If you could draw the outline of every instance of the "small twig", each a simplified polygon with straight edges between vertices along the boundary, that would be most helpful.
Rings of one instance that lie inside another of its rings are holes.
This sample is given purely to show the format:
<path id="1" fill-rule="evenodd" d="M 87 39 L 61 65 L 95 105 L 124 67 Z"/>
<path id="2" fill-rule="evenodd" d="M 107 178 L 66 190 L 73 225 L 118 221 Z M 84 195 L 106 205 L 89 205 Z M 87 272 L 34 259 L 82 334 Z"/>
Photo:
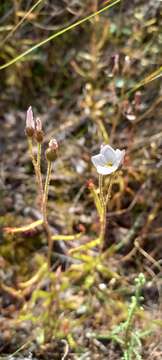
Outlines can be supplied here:
<path id="1" fill-rule="evenodd" d="M 154 111 L 155 107 L 161 103 L 162 101 L 162 96 L 161 96 L 157 98 L 154 102 L 149 109 L 148 109 L 141 115 L 135 120 L 135 124 L 139 123 L 141 121 L 145 118 L 147 118 L 147 117 L 150 113 Z"/>
<path id="2" fill-rule="evenodd" d="M 62 356 L 61 360 L 65 360 L 69 352 L 69 347 L 68 343 L 64 338 L 62 341 L 65 345 L 64 355 Z"/>
<path id="3" fill-rule="evenodd" d="M 144 182 L 141 187 L 138 191 L 130 204 L 126 209 L 122 209 L 117 211 L 109 212 L 109 217 L 118 216 L 119 216 L 128 212 L 131 211 L 136 204 L 141 194 L 144 190 L 148 184 L 148 182 L 151 180 Z"/>
<path id="4" fill-rule="evenodd" d="M 162 269 L 162 268 L 156 260 L 149 254 L 143 249 L 141 247 L 138 241 L 138 240 L 137 238 L 134 242 L 134 244 L 138 251 L 150 262 L 155 266 L 156 266 L 161 273 Z"/>
<path id="5" fill-rule="evenodd" d="M 23 295 L 22 294 L 21 290 L 17 290 L 4 284 L 5 283 L 0 282 L 0 288 L 4 291 L 9 294 L 13 297 L 21 301 L 25 300 L 24 299 Z"/>

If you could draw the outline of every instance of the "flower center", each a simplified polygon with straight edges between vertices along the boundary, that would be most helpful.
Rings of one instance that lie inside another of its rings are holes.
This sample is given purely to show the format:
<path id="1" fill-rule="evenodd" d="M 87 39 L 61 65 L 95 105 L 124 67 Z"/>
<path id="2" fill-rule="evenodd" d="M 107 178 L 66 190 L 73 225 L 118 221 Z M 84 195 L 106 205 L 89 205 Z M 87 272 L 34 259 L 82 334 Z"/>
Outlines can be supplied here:
<path id="1" fill-rule="evenodd" d="M 112 167 L 113 165 L 113 164 L 110 160 L 107 164 L 106 162 L 106 167 Z"/>

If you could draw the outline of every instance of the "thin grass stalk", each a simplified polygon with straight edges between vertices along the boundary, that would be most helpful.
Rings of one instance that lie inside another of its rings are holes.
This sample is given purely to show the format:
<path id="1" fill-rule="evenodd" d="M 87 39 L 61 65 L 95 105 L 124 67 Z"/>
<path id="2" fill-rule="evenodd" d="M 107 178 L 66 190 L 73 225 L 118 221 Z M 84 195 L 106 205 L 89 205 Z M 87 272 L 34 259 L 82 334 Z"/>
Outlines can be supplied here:
<path id="1" fill-rule="evenodd" d="M 57 37 L 62 35 L 68 31 L 69 31 L 78 26 L 90 20 L 97 15 L 101 14 L 110 8 L 119 3 L 120 3 L 121 0 L 115 0 L 108 5 L 103 8 L 102 8 L 96 12 L 91 14 L 84 18 L 79 20 L 73 24 L 67 27 L 62 29 L 56 33 L 53 34 L 47 38 L 35 45 L 30 48 L 24 52 L 15 57 L 11 60 L 4 64 L 0 66 L 0 70 L 1 70 L 9 66 L 10 66 L 20 60 L 24 57 L 29 54 L 33 51 L 44 45 Z"/>

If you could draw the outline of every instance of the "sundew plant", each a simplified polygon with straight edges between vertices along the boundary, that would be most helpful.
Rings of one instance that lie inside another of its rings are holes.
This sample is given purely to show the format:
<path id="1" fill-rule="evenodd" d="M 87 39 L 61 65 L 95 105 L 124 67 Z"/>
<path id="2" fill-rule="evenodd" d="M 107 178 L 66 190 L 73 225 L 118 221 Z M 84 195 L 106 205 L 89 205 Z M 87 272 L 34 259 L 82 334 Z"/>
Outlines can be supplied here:
<path id="1" fill-rule="evenodd" d="M 32 278 L 20 284 L 23 297 L 27 289 L 31 294 L 31 298 L 28 304 L 25 304 L 20 315 L 20 321 L 27 321 L 31 320 L 36 329 L 36 338 L 39 346 L 58 337 L 67 336 L 65 351 L 69 351 L 69 346 L 75 348 L 75 341 L 69 331 L 62 329 L 61 320 L 65 310 L 65 306 L 66 302 L 62 301 L 62 289 L 68 289 L 74 271 L 80 279 L 85 278 L 83 282 L 83 288 L 88 288 L 95 285 L 98 276 L 107 276 L 109 280 L 113 282 L 120 281 L 120 275 L 112 269 L 104 264 L 105 260 L 110 257 L 119 247 L 110 246 L 105 250 L 105 234 L 108 218 L 108 206 L 111 199 L 113 184 L 121 169 L 124 161 L 125 150 L 114 149 L 108 144 L 101 146 L 99 154 L 91 156 L 91 160 L 99 176 L 97 188 L 91 179 L 88 181 L 88 186 L 96 207 L 100 223 L 100 227 L 98 237 L 79 246 L 69 249 L 69 254 L 63 255 L 56 252 L 54 248 L 55 241 L 61 240 L 75 242 L 78 238 L 82 243 L 82 237 L 85 238 L 84 229 L 80 228 L 80 232 L 72 235 L 63 235 L 59 234 L 53 235 L 48 218 L 48 198 L 52 169 L 55 169 L 55 162 L 58 158 L 58 151 L 59 145 L 55 138 L 51 138 L 45 151 L 46 171 L 45 180 L 41 170 L 44 147 L 43 143 L 45 134 L 42 128 L 42 121 L 38 118 L 34 119 L 32 108 L 30 106 L 27 111 L 26 118 L 26 126 L 25 131 L 28 143 L 29 152 L 35 174 L 37 194 L 41 212 L 41 219 L 29 225 L 18 228 L 6 228 L 7 232 L 14 234 L 18 233 L 22 234 L 34 229 L 42 225 L 47 241 L 47 246 L 48 250 L 46 259 L 39 260 L 40 266 Z M 136 282 L 139 283 L 136 292 L 128 309 L 128 316 L 127 320 L 112 331 L 112 335 L 106 335 L 106 338 L 116 339 L 117 343 L 121 344 L 124 354 L 124 359 L 132 360 L 132 353 L 137 354 L 137 359 L 141 358 L 139 352 L 131 348 L 135 345 L 136 337 L 133 326 L 133 322 L 139 305 L 139 292 L 145 283 L 141 274 Z M 62 262 L 62 258 L 67 261 L 70 260 L 71 264 L 67 266 L 67 270 L 62 273 L 60 265 Z M 52 264 L 52 256 L 57 254 L 58 265 Z M 38 299 L 44 312 L 36 311 Z M 120 339 L 120 331 L 124 333 L 124 340 Z M 88 253 L 93 247 L 96 247 L 96 251 Z M 53 266 L 58 268 L 54 274 L 53 270 Z M 73 333 L 72 327 L 68 324 L 67 329 L 70 327 Z M 86 297 L 84 301 L 90 302 Z M 98 332 L 95 337 L 98 338 Z"/>

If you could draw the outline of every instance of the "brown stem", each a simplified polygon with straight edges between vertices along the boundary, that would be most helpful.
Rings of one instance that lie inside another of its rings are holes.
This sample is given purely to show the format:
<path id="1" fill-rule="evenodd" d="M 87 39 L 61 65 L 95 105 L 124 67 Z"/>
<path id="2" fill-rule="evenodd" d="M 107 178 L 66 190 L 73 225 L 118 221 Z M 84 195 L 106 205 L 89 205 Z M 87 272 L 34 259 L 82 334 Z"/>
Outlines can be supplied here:
<path id="1" fill-rule="evenodd" d="M 41 170 L 40 165 L 40 160 L 39 158 L 39 162 L 37 162 L 34 156 L 33 152 L 33 148 L 32 139 L 30 138 L 28 138 L 28 142 L 29 150 L 31 158 L 35 173 L 37 183 L 38 187 L 39 195 L 41 199 L 41 205 L 42 207 L 43 197 L 43 186 Z"/>
<path id="2" fill-rule="evenodd" d="M 52 237 L 50 229 L 48 222 L 47 213 L 47 205 L 48 197 L 49 187 L 51 171 L 51 163 L 52 162 L 48 161 L 47 173 L 46 178 L 44 191 L 43 198 L 42 210 L 43 214 L 43 218 L 44 228 L 47 235 L 48 243 L 48 268 L 50 272 L 51 265 L 51 261 L 52 243 Z"/>

